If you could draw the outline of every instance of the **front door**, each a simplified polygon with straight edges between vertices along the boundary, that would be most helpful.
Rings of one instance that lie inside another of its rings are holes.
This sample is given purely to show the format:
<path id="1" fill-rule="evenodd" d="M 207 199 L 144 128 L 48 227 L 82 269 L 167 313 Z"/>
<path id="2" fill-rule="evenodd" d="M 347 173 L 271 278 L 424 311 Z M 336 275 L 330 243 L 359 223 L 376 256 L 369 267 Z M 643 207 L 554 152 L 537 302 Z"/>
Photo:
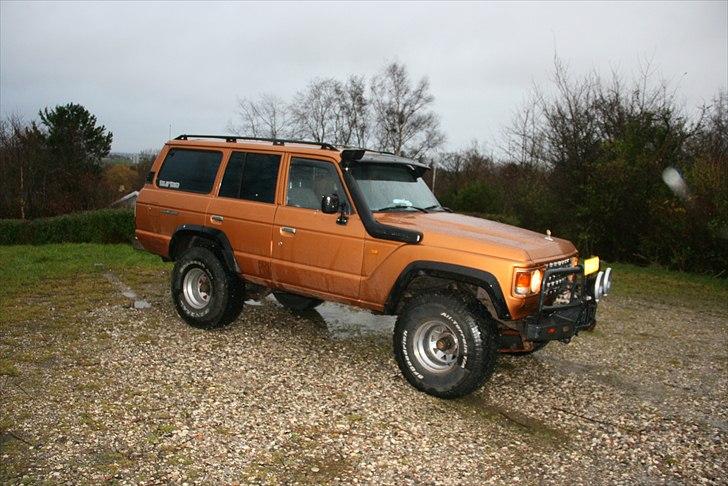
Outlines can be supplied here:
<path id="1" fill-rule="evenodd" d="M 283 205 L 276 211 L 273 233 L 273 257 L 272 270 L 275 283 L 293 292 L 311 293 L 335 300 L 354 300 L 359 299 L 365 230 L 357 214 L 351 214 L 345 224 L 337 224 L 338 214 L 326 214 L 321 211 L 321 198 L 334 193 L 351 208 L 350 200 L 343 188 L 338 166 L 332 161 L 320 160 L 294 155 L 290 159 Z"/>

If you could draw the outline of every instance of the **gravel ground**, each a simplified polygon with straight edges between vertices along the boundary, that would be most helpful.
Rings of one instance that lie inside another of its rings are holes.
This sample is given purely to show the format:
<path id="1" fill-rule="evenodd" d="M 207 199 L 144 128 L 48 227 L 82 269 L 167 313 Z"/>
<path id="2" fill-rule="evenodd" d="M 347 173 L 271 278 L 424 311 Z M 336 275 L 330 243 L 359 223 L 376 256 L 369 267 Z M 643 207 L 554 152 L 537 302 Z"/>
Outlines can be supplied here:
<path id="1" fill-rule="evenodd" d="M 0 368 L 0 482 L 237 483 L 327 483 L 426 484 L 539 483 L 583 484 L 686 483 L 726 484 L 728 474 L 728 306 L 708 311 L 610 295 L 600 308 L 597 330 L 582 334 L 567 346 L 555 342 L 530 357 L 501 356 L 498 371 L 482 390 L 462 400 L 444 401 L 416 392 L 403 380 L 391 354 L 391 320 L 331 304 L 305 316 L 295 316 L 269 300 L 248 305 L 240 319 L 227 329 L 206 332 L 188 327 L 175 315 L 166 290 L 168 274 L 159 271 L 119 277 L 152 307 L 139 309 L 119 291 L 118 283 L 100 274 L 80 275 L 72 281 L 51 281 L 31 290 L 28 301 L 1 311 Z"/>

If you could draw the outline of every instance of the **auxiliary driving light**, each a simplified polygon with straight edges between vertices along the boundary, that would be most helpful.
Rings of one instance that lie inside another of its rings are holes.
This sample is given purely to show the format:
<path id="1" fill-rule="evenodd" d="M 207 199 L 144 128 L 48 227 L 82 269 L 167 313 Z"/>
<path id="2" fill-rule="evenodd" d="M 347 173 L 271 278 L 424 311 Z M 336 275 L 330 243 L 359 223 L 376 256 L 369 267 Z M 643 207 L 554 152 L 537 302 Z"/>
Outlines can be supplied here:
<path id="1" fill-rule="evenodd" d="M 608 295 L 611 289 L 612 282 L 611 271 L 611 267 L 607 268 L 604 274 L 602 282 L 603 291 L 603 295 L 606 296 Z"/>
<path id="2" fill-rule="evenodd" d="M 604 272 L 599 271 L 595 280 L 594 285 L 594 300 L 599 301 L 602 296 L 604 291 L 603 282 Z"/>

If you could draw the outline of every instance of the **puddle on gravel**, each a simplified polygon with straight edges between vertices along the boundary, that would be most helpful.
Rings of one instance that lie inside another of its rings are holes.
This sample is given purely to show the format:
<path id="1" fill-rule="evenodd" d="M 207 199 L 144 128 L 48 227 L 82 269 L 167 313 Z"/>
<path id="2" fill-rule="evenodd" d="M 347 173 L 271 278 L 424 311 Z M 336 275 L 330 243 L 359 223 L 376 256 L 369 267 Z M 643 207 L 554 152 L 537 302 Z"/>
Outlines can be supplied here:
<path id="1" fill-rule="evenodd" d="M 331 302 L 325 302 L 314 309 L 298 314 L 302 317 L 317 323 L 324 323 L 331 337 L 335 339 L 346 339 L 366 335 L 392 335 L 396 316 L 376 315 L 366 310 Z M 246 305 L 273 305 L 284 308 L 272 295 L 268 295 L 262 302 L 251 300 L 246 301 Z"/>

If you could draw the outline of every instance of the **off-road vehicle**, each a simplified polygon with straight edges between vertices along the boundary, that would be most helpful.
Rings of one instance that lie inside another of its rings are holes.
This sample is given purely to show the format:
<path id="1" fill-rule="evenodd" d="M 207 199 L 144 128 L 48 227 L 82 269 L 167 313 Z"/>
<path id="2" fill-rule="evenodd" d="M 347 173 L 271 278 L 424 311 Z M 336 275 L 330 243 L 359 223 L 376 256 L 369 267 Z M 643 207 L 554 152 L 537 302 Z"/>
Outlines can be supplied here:
<path id="1" fill-rule="evenodd" d="M 419 390 L 442 398 L 459 397 L 475 390 L 493 373 L 498 352 L 528 354 L 555 340 L 568 342 L 577 332 L 594 327 L 597 302 L 611 287 L 611 269 L 600 271 L 598 257 L 579 261 L 575 247 L 569 241 L 491 221 L 454 213 L 440 205 L 422 178 L 428 167 L 417 161 L 368 149 L 338 148 L 325 143 L 244 137 L 183 135 L 166 143 L 152 167 L 136 204 L 136 239 L 147 250 L 175 262 L 171 279 L 172 298 L 180 316 L 194 327 L 213 328 L 235 321 L 247 296 L 271 291 L 283 305 L 297 312 L 313 308 L 326 300 L 361 307 L 377 313 L 397 315 L 393 339 L 395 359 L 407 380 Z"/>

